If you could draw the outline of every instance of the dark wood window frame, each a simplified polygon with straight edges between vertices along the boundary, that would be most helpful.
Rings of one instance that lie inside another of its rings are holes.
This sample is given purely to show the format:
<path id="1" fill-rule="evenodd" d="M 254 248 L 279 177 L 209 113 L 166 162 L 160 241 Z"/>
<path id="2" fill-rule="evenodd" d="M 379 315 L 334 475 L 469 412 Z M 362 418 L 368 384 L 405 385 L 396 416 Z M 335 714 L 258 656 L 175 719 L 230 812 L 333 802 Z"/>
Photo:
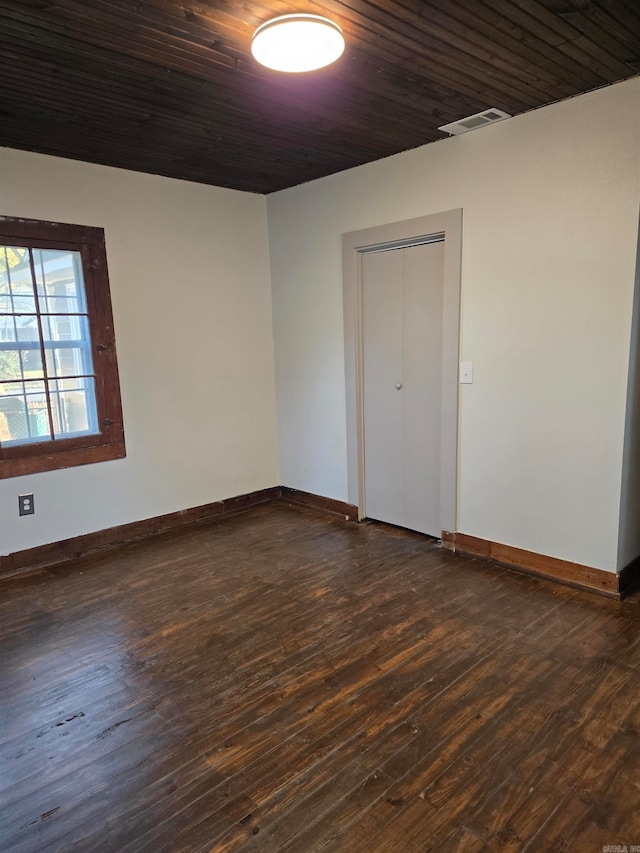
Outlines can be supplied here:
<path id="1" fill-rule="evenodd" d="M 122 458 L 126 456 L 122 411 L 104 233 L 101 228 L 0 216 L 0 245 L 25 247 L 35 249 L 58 249 L 78 252 L 81 256 L 91 343 L 99 433 L 65 438 L 57 438 L 18 445 L 0 446 L 0 479 L 54 470 Z"/>

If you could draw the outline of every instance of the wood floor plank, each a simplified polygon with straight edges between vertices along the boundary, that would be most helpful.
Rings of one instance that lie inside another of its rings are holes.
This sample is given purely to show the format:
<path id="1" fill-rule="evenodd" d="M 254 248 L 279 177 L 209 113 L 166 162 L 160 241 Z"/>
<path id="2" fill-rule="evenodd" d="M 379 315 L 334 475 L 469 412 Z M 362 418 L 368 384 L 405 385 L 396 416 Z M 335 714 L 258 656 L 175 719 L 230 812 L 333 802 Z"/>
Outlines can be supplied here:
<path id="1" fill-rule="evenodd" d="M 320 781 L 327 772 L 326 765 L 333 758 L 338 766 L 346 766 L 348 757 L 357 757 L 380 733 L 380 726 L 390 727 L 403 717 L 411 703 L 418 704 L 417 695 L 425 699 L 441 690 L 433 674 L 438 673 L 440 679 L 456 677 L 445 664 L 446 650 L 442 644 L 435 647 L 426 643 L 416 653 L 385 673 L 381 668 L 375 678 L 350 696 L 336 683 L 326 680 L 318 696 L 322 701 L 309 704 L 308 698 L 302 703 L 300 715 L 283 727 L 282 720 L 292 713 L 278 707 L 278 717 L 258 722 L 252 728 L 259 736 L 258 740 L 249 741 L 250 733 L 246 730 L 235 737 L 243 743 L 240 764 L 233 752 L 234 737 L 224 743 L 223 757 L 217 761 L 217 770 L 224 769 L 225 796 L 247 790 L 258 803 L 286 798 L 300 800 L 300 789 L 310 777 L 310 773 Z M 215 786 L 210 779 L 198 779 L 180 795 L 180 802 L 188 807 Z M 450 651 L 451 669 L 469 666 L 469 661 Z M 267 737 L 273 739 L 273 730 L 278 732 L 277 748 L 269 750 Z M 204 762 L 213 761 L 215 753 L 203 753 Z M 380 707 L 390 707 L 389 712 L 381 717 L 379 712 Z M 159 837 L 165 832 L 162 827 L 157 827 L 154 834 Z M 427 666 L 430 661 L 432 667 L 430 679 Z"/>
<path id="2" fill-rule="evenodd" d="M 175 851 L 319 853 L 323 851 L 424 853 L 577 849 L 591 843 L 637 843 L 640 709 L 640 594 L 617 603 L 445 551 L 432 539 L 384 525 L 349 523 L 281 505 L 267 505 L 243 515 L 168 534 L 0 584 L 0 848 L 3 852 L 128 853 Z"/>

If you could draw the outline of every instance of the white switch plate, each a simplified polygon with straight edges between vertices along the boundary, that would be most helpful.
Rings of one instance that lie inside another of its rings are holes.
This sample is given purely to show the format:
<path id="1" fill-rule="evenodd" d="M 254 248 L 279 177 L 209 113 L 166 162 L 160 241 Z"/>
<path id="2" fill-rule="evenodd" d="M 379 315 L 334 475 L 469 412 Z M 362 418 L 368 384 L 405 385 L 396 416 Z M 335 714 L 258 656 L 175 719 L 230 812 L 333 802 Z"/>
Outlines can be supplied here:
<path id="1" fill-rule="evenodd" d="M 473 384 L 473 363 L 469 361 L 465 361 L 460 363 L 460 384 Z"/>

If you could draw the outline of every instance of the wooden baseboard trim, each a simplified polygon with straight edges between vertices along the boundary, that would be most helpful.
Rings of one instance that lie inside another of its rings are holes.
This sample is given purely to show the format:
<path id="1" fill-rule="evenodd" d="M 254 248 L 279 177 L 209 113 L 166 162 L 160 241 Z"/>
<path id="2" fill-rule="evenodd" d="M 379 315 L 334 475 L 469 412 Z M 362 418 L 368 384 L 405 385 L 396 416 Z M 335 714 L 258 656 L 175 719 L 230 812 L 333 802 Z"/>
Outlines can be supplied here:
<path id="1" fill-rule="evenodd" d="M 261 504 L 276 502 L 279 498 L 280 491 L 280 487 L 277 486 L 222 500 L 223 514 L 228 515 L 246 511 Z"/>
<path id="2" fill-rule="evenodd" d="M 340 516 L 357 521 L 357 508 L 343 502 L 286 487 L 276 486 L 156 517 L 133 522 L 24 550 L 0 557 L 0 579 L 49 568 L 89 554 L 95 553 L 190 526 L 236 515 L 259 505 L 282 501 L 286 504 L 304 506 L 334 516 Z"/>
<path id="3" fill-rule="evenodd" d="M 83 556 L 197 524 L 236 514 L 261 504 L 277 501 L 279 497 L 279 486 L 191 508 L 129 523 L 24 550 L 0 557 L 0 577 L 6 577 L 50 567 Z"/>
<path id="4" fill-rule="evenodd" d="M 624 597 L 637 589 L 640 584 L 640 555 L 620 571 L 619 576 L 619 590 L 621 597 Z"/>
<path id="5" fill-rule="evenodd" d="M 614 573 L 548 556 L 464 534 L 442 531 L 442 545 L 450 550 L 492 561 L 526 573 L 545 578 L 566 585 L 597 593 L 615 599 L 621 599 L 632 584 L 632 572 L 630 572 L 626 584 L 621 586 L 621 573 Z M 635 570 L 635 579 L 640 578 L 640 559 Z"/>
<path id="6" fill-rule="evenodd" d="M 0 557 L 0 579 L 49 568 L 80 557 L 190 526 L 239 514 L 262 504 L 281 502 L 291 506 L 302 507 L 351 521 L 358 521 L 358 508 L 348 503 L 284 486 L 276 486 L 192 508 L 113 527 L 6 555 Z M 534 575 L 620 600 L 640 584 L 640 556 L 618 573 L 613 573 L 464 534 L 442 531 L 442 545 L 450 550 L 492 561 Z"/>
<path id="7" fill-rule="evenodd" d="M 358 508 L 345 502 L 317 495 L 285 486 L 280 486 L 280 500 L 288 504 L 301 506 L 319 511 L 328 514 L 336 516 L 341 516 L 350 521 L 358 521 Z"/>

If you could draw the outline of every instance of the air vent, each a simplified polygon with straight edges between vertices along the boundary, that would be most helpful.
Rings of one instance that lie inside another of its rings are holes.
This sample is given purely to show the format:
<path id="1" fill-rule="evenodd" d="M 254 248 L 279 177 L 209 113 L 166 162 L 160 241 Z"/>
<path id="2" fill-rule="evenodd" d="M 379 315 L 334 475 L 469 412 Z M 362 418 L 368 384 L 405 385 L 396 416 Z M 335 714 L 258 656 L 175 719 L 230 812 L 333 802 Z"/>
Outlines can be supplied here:
<path id="1" fill-rule="evenodd" d="M 510 114 L 498 109 L 492 108 L 468 117 L 455 122 L 439 127 L 438 129 L 451 135 L 458 135 L 505 119 L 511 117 Z"/>

